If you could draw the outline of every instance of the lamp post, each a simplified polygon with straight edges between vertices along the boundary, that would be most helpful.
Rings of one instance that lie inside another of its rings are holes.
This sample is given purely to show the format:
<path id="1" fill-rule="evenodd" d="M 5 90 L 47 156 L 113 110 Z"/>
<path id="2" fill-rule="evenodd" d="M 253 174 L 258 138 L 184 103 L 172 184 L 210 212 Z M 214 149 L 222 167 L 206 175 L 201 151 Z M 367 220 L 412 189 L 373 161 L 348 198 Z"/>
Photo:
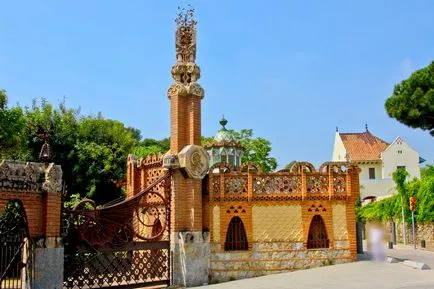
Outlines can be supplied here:
<path id="1" fill-rule="evenodd" d="M 401 194 L 401 199 L 402 215 L 402 220 L 403 236 L 403 240 L 405 246 L 406 244 L 406 234 L 405 221 L 404 204 L 403 196 Z"/>

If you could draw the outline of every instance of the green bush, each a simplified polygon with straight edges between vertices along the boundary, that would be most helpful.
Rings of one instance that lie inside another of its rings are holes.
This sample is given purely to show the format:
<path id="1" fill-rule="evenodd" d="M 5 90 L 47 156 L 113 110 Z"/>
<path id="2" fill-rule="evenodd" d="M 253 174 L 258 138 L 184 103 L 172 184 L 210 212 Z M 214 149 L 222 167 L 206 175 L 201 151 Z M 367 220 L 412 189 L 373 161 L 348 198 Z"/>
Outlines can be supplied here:
<path id="1" fill-rule="evenodd" d="M 434 166 L 427 166 L 421 170 L 421 179 L 415 179 L 409 182 L 408 183 L 401 173 L 401 176 L 398 172 L 394 173 L 394 180 L 401 183 L 396 185 L 399 193 L 389 198 L 385 199 L 365 205 L 366 206 L 357 207 L 356 211 L 358 219 L 362 221 L 389 221 L 395 219 L 401 218 L 401 205 L 403 202 L 406 218 L 406 222 L 411 222 L 411 213 L 409 209 L 409 198 L 413 196 L 416 197 L 416 201 L 415 220 L 418 222 L 434 222 Z"/>

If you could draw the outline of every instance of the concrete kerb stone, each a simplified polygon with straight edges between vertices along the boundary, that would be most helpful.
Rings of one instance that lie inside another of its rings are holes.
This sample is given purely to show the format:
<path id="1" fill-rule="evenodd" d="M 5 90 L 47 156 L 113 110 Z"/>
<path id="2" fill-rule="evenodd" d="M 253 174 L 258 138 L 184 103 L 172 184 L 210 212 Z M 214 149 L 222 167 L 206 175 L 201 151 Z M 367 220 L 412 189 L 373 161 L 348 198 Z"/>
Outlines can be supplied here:
<path id="1" fill-rule="evenodd" d="M 387 257 L 385 261 L 387 263 L 397 263 L 402 261 L 397 259 L 398 258 L 391 257 Z"/>
<path id="2" fill-rule="evenodd" d="M 426 264 L 421 262 L 420 262 L 409 260 L 404 260 L 403 263 L 405 265 L 416 269 L 423 270 L 427 270 L 431 268 Z"/>

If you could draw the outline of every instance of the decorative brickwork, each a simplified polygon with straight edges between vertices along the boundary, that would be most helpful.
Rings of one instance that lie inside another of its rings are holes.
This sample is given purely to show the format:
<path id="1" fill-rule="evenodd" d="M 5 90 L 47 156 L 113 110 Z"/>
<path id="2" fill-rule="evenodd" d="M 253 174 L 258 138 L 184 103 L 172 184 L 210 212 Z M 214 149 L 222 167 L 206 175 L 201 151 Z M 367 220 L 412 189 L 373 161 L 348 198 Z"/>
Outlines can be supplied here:
<path id="1" fill-rule="evenodd" d="M 213 246 L 210 271 L 212 278 L 219 281 L 225 281 L 231 277 L 238 278 L 249 277 L 278 272 L 288 271 L 336 263 L 348 262 L 356 258 L 355 214 L 354 205 L 359 193 L 358 177 L 359 169 L 350 163 L 332 162 L 323 163 L 317 171 L 309 162 L 294 163 L 290 170 L 276 173 L 264 173 L 251 164 L 243 166 L 238 170 L 229 164 L 219 163 L 210 168 L 208 183 L 208 209 L 212 223 L 211 241 Z M 249 253 L 225 251 L 224 243 L 229 223 L 234 216 L 240 217 L 245 227 L 249 244 Z M 309 232 L 312 222 L 320 230 L 311 237 L 325 236 L 322 239 L 313 239 L 309 241 Z M 311 248 L 326 247 L 323 249 L 307 249 Z"/>
<path id="2" fill-rule="evenodd" d="M 137 160 L 134 155 L 129 155 L 127 162 L 127 198 L 135 195 L 142 191 L 151 184 L 160 178 L 167 170 L 163 168 L 163 157 L 162 153 L 157 155 L 150 155 L 144 158 Z M 159 189 L 159 193 L 164 193 L 164 190 Z"/>
<path id="3" fill-rule="evenodd" d="M 174 283 L 189 286 L 202 284 L 208 275 L 214 280 L 225 281 L 231 277 L 240 278 L 313 267 L 335 263 L 347 262 L 356 259 L 355 202 L 359 195 L 358 168 L 347 162 L 326 162 L 317 169 L 309 162 L 296 162 L 289 170 L 272 173 L 263 173 L 258 165 L 250 163 L 235 166 L 228 163 L 213 163 L 225 158 L 231 163 L 226 152 L 216 157 L 215 152 L 211 151 L 213 164 L 203 182 L 193 178 L 204 176 L 180 169 L 185 161 L 185 153 L 189 147 L 201 146 L 201 102 L 204 97 L 204 90 L 197 82 L 201 72 L 196 60 L 196 26 L 191 9 L 178 16 L 175 36 L 176 62 L 172 67 L 171 73 L 174 81 L 167 92 L 170 102 L 170 151 L 164 156 L 152 156 L 139 160 L 129 155 L 127 180 L 128 196 L 137 195 L 149 182 L 162 174 L 164 166 L 172 171 L 171 218 L 172 243 Z M 221 139 L 232 141 L 223 127 L 227 121 L 223 120 L 217 141 L 211 149 L 222 147 Z M 309 231 L 313 220 L 313 231 L 316 238 L 309 238 Z M 210 234 L 209 244 L 207 238 L 207 229 Z M 228 143 L 238 148 L 234 143 Z"/>
<path id="4" fill-rule="evenodd" d="M 192 18 L 193 14 L 193 9 L 189 9 L 185 13 L 181 12 L 176 20 L 177 26 L 175 37 L 176 57 L 176 62 L 173 66 L 171 72 L 174 83 L 168 88 L 168 95 L 170 102 L 170 120 L 171 125 L 170 138 L 170 154 L 179 154 L 183 148 L 189 145 L 201 145 L 201 101 L 204 96 L 204 89 L 196 82 L 200 77 L 200 67 L 195 63 L 196 53 L 196 21 Z M 202 204 L 201 181 L 196 179 L 186 179 L 179 170 L 173 176 L 172 219 L 172 228 L 173 232 L 178 232 L 182 230 L 202 231 Z"/>
<path id="5" fill-rule="evenodd" d="M 303 242 L 303 233 L 301 215 L 301 206 L 296 204 L 277 204 L 270 203 L 266 205 L 257 205 L 253 206 L 253 219 L 252 223 L 254 224 L 253 235 L 253 242 Z"/>
<path id="6" fill-rule="evenodd" d="M 348 240 L 348 233 L 346 221 L 346 205 L 344 204 L 333 204 L 332 208 L 333 214 L 333 225 L 334 237 L 335 241 L 340 240 Z"/>
<path id="7" fill-rule="evenodd" d="M 211 232 L 211 239 L 213 242 L 220 243 L 220 238 L 221 234 L 220 233 L 220 207 L 216 205 L 213 209 L 212 211 L 213 219 L 213 229 Z"/>
<path id="8" fill-rule="evenodd" d="M 4 160 L 0 162 L 0 213 L 9 200 L 19 199 L 22 202 L 28 219 L 29 233 L 31 237 L 60 237 L 60 231 L 61 190 L 62 176 L 61 167 L 53 164 L 9 161 Z"/>

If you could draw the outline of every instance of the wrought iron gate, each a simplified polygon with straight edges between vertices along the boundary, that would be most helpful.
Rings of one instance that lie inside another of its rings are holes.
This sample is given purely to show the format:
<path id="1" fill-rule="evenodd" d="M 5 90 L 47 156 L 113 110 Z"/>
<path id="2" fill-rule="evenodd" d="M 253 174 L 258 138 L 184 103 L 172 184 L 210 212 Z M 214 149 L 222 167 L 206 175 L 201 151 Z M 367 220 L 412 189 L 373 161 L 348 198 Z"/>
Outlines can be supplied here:
<path id="1" fill-rule="evenodd" d="M 99 288 L 103 287 L 134 288 L 150 285 L 170 284 L 171 279 L 170 266 L 170 190 L 171 176 L 168 172 L 147 188 L 133 197 L 117 203 L 96 207 L 93 201 L 85 200 L 79 203 L 69 214 L 68 234 L 65 243 L 64 288 Z"/>
<path id="2" fill-rule="evenodd" d="M 7 203 L 3 212 L 0 216 L 0 289 L 25 288 L 25 284 L 31 281 L 32 271 L 30 264 L 33 256 L 31 253 L 31 239 L 29 238 L 27 221 L 24 208 L 22 202 L 18 200 L 12 200 Z"/>

